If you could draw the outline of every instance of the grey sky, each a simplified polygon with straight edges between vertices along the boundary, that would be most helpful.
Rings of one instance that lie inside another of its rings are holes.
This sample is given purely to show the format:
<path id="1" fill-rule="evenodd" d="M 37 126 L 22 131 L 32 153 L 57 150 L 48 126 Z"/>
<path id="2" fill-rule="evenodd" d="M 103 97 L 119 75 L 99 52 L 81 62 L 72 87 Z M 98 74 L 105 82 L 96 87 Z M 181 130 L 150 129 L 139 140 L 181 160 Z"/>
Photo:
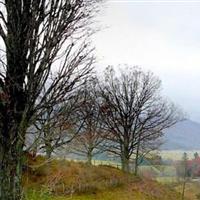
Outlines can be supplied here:
<path id="1" fill-rule="evenodd" d="M 145 69 L 150 70 L 160 77 L 163 83 L 163 93 L 183 108 L 189 115 L 191 119 L 200 122 L 200 39 L 200 1 L 156 1 L 146 0 L 134 1 L 108 0 L 100 14 L 99 20 L 101 25 L 105 28 L 96 34 L 94 41 L 98 55 L 99 67 L 106 66 L 109 64 L 115 65 L 122 64 L 138 65 Z"/>

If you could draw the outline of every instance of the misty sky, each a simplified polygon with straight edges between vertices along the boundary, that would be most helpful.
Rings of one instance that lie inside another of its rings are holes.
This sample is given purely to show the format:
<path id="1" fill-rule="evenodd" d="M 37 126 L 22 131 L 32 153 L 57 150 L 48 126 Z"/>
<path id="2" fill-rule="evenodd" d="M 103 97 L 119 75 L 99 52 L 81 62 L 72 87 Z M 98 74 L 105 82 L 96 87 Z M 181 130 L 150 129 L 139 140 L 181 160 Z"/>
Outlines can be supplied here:
<path id="1" fill-rule="evenodd" d="M 98 67 L 104 67 L 109 64 L 114 65 L 123 64 L 138 65 L 146 70 L 150 70 L 160 77 L 162 81 L 163 93 L 180 106 L 186 111 L 191 119 L 200 122 L 200 35 L 200 1 L 163 1 L 123 0 L 108 0 L 105 4 L 99 16 L 98 20 L 103 28 L 95 36 L 94 41 L 98 57 Z"/>

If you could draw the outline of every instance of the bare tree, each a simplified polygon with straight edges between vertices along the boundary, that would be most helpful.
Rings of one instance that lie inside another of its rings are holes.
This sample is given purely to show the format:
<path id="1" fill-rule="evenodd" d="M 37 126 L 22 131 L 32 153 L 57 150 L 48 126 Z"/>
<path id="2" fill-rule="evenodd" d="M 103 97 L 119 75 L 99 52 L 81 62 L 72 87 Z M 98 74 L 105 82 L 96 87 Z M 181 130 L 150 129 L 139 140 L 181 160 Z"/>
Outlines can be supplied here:
<path id="1" fill-rule="evenodd" d="M 106 139 L 111 141 L 108 150 L 120 156 L 122 164 L 122 169 L 128 173 L 130 170 L 129 162 L 132 155 L 139 152 L 140 144 L 144 144 L 150 141 L 154 141 L 163 135 L 163 130 L 173 125 L 181 119 L 181 112 L 171 103 L 163 99 L 160 94 L 160 80 L 150 72 L 144 72 L 135 67 L 130 67 L 120 71 L 119 75 L 117 75 L 112 67 L 108 67 L 106 71 L 105 81 L 101 82 L 100 86 L 101 90 L 101 105 L 103 118 L 107 129 L 109 133 Z"/>
<path id="2" fill-rule="evenodd" d="M 96 0 L 56 0 L 2 0 L 0 3 L 0 35 L 5 48 L 1 51 L 0 86 L 0 178 L 0 199 L 5 200 L 16 200 L 21 198 L 22 160 L 24 143 L 28 126 L 34 122 L 39 112 L 45 112 L 46 108 L 51 107 L 64 101 L 67 94 L 80 84 L 82 84 L 82 79 L 88 76 L 91 70 L 91 66 L 94 60 L 91 54 L 91 50 L 87 39 L 92 31 L 88 28 L 97 6 Z M 46 89 L 43 94 L 44 86 Z"/>
<path id="3" fill-rule="evenodd" d="M 92 161 L 93 157 L 99 154 L 103 153 L 104 149 L 102 149 L 102 143 L 104 142 L 104 138 L 100 135 L 103 134 L 99 131 L 94 130 L 94 128 L 90 128 L 87 132 L 85 131 L 76 136 L 72 143 L 71 152 L 76 154 L 87 158 L 87 162 L 90 166 L 92 163 Z"/>
<path id="4" fill-rule="evenodd" d="M 188 173 L 187 175 L 187 164 L 188 158 L 187 153 L 184 152 L 182 160 L 183 174 L 183 184 L 181 198 L 183 200 L 185 199 L 185 190 L 187 178 Z"/>
<path id="5" fill-rule="evenodd" d="M 104 125 L 101 118 L 100 111 L 97 101 L 98 101 L 97 92 L 96 82 L 94 78 L 93 80 L 89 81 L 85 87 L 83 93 L 84 103 L 77 111 L 76 117 L 79 122 L 79 123 L 83 124 L 77 136 L 72 143 L 72 152 L 77 154 L 81 156 L 85 156 L 87 158 L 87 162 L 90 166 L 92 163 L 92 158 L 97 155 L 103 152 L 104 151 L 103 144 L 105 139 L 104 136 L 105 135 L 103 127 Z"/>
<path id="6" fill-rule="evenodd" d="M 56 150 L 69 143 L 75 136 L 79 131 L 79 130 L 83 124 L 78 123 L 80 127 L 78 127 L 77 123 L 77 119 L 75 118 L 74 113 L 78 108 L 84 104 L 85 103 L 79 100 L 81 93 L 80 94 L 76 91 L 71 95 L 69 95 L 69 99 L 64 102 L 65 103 L 61 104 L 55 106 L 49 107 L 45 110 L 46 112 L 41 114 L 36 121 L 35 121 L 33 130 L 30 135 L 34 134 L 36 137 L 35 139 L 31 139 L 31 135 L 29 138 L 33 143 L 27 147 L 29 149 L 37 147 L 38 150 L 43 152 L 43 150 L 46 154 L 47 159 L 51 158 L 52 153 L 57 151 Z"/>

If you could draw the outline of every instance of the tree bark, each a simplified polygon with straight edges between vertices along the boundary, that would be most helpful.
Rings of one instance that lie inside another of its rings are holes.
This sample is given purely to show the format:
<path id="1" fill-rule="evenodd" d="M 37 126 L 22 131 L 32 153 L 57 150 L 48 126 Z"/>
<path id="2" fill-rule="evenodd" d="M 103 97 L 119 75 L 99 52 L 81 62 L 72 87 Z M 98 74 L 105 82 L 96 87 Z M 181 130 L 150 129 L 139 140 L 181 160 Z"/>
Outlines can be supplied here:
<path id="1" fill-rule="evenodd" d="M 18 14 L 20 13 L 19 8 L 20 10 L 19 2 L 6 1 L 6 6 L 7 12 L 7 22 L 6 49 L 6 58 L 7 62 L 6 71 L 6 76 L 4 80 L 4 83 L 1 87 L 3 94 L 6 98 L 0 98 L 0 102 L 4 105 L 0 108 L 0 200 L 21 200 L 22 183 L 21 185 L 22 179 L 23 153 L 23 149 L 25 138 L 25 133 L 28 126 L 27 122 L 28 118 L 26 110 L 27 102 L 27 95 L 25 87 L 25 78 L 28 66 L 26 57 L 28 52 L 27 43 L 28 41 L 26 37 L 28 32 L 27 24 L 23 23 L 23 14 Z"/>
<path id="2" fill-rule="evenodd" d="M 88 165 L 92 165 L 92 151 L 90 150 L 88 150 L 87 157 L 87 163 Z"/>
<path id="3" fill-rule="evenodd" d="M 22 108 L 25 108 L 25 105 L 23 104 L 19 107 L 17 105 L 23 97 L 17 96 L 12 97 L 16 99 L 16 103 L 11 97 L 8 105 L 6 105 L 5 109 L 1 110 L 0 133 L 0 200 L 20 200 L 22 192 L 22 169 L 24 157 L 23 154 L 23 150 L 25 138 L 25 133 L 28 125 L 26 119 L 28 118 L 23 116 Z M 15 91 L 13 87 L 13 93 Z"/>
<path id="4" fill-rule="evenodd" d="M 136 177 L 138 173 L 138 165 L 139 165 L 138 161 L 139 157 L 140 145 L 140 141 L 141 137 L 139 135 L 139 140 L 137 145 L 136 154 L 135 162 L 135 166 L 134 173 Z"/>
<path id="5" fill-rule="evenodd" d="M 121 148 L 121 158 L 122 170 L 125 172 L 129 173 L 130 171 L 130 159 L 129 154 L 128 143 L 129 145 L 128 139 L 126 136 L 124 139 L 124 143 L 122 147 Z"/>
<path id="6" fill-rule="evenodd" d="M 12 144 L 13 141 L 9 140 L 10 139 L 5 139 L 1 137 L 0 154 L 0 199 L 3 200 L 17 200 L 21 199 L 22 184 L 22 175 L 23 155 L 23 145 L 21 141 L 20 140 L 16 141 Z"/>
<path id="7" fill-rule="evenodd" d="M 121 157 L 122 169 L 123 171 L 129 173 L 130 171 L 130 161 L 128 157 L 123 155 L 122 159 Z"/>
<path id="8" fill-rule="evenodd" d="M 47 144 L 46 142 L 45 146 L 46 156 L 47 159 L 50 159 L 52 155 L 52 149 L 51 144 Z"/>

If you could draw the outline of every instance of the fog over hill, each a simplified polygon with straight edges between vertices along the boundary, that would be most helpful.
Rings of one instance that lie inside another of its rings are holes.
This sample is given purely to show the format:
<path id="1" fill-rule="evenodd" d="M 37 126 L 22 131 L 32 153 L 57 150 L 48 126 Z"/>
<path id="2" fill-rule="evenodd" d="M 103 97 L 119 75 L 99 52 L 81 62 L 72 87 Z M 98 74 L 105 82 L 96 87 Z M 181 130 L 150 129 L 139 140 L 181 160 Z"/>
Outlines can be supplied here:
<path id="1" fill-rule="evenodd" d="M 195 122 L 190 120 L 187 120 L 180 122 L 165 131 L 164 142 L 164 143 L 161 147 L 161 149 L 166 150 L 200 150 L 200 123 Z"/>

